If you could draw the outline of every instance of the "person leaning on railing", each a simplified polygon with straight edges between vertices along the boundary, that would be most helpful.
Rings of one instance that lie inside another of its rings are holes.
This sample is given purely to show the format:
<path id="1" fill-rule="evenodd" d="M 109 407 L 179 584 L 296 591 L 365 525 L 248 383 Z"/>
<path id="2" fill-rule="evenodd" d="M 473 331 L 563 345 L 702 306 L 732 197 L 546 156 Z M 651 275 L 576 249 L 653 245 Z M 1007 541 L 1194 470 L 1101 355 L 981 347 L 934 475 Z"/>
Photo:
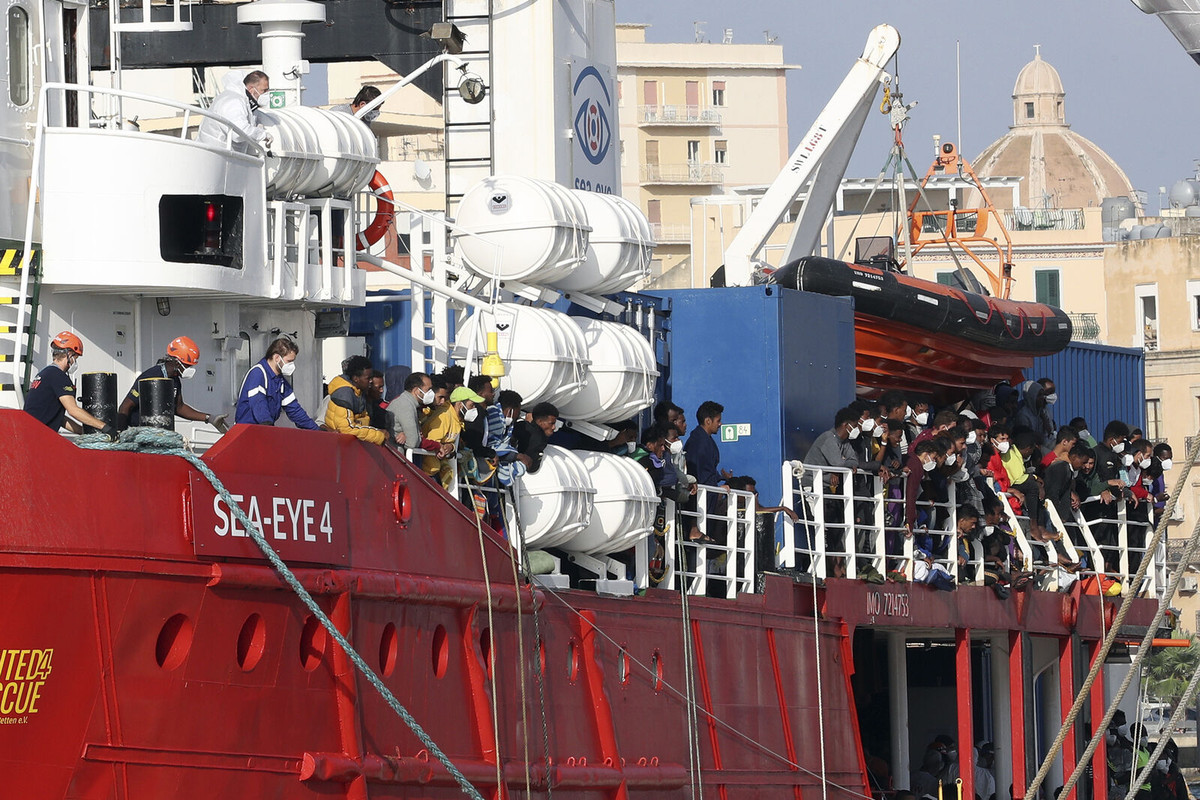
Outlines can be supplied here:
<path id="1" fill-rule="evenodd" d="M 1122 497 L 1133 500 L 1127 481 L 1124 476 L 1126 441 L 1129 434 L 1128 426 L 1117 419 L 1106 424 L 1102 440 L 1095 447 L 1095 469 L 1091 477 L 1088 488 L 1090 501 L 1083 504 L 1084 517 L 1094 523 L 1091 527 L 1094 536 L 1104 555 L 1106 572 L 1117 572 L 1119 564 L 1117 514 L 1117 498 Z"/>

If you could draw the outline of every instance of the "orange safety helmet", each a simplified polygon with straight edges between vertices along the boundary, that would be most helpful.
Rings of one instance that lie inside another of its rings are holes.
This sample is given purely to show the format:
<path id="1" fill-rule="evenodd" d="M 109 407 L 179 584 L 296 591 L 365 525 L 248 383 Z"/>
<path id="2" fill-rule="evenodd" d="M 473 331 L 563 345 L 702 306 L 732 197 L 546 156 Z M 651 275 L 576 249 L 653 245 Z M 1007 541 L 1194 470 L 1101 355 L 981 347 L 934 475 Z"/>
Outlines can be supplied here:
<path id="1" fill-rule="evenodd" d="M 200 352 L 196 344 L 191 338 L 184 336 L 180 336 L 172 341 L 167 348 L 167 356 L 175 358 L 181 362 L 185 367 L 191 367 L 198 363 Z"/>
<path id="2" fill-rule="evenodd" d="M 81 339 L 76 335 L 69 331 L 64 331 L 55 336 L 51 343 L 52 348 L 60 350 L 67 350 L 73 352 L 78 356 L 83 356 L 83 345 Z"/>

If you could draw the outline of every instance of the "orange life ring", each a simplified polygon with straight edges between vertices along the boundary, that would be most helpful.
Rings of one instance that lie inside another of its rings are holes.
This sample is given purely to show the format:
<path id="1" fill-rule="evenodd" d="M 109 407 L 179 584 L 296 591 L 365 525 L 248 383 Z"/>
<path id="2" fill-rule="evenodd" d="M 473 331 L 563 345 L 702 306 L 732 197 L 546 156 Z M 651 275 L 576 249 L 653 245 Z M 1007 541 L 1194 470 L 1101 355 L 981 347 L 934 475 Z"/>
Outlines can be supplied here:
<path id="1" fill-rule="evenodd" d="M 359 250 L 365 250 L 380 240 L 392 223 L 395 213 L 394 195 L 386 179 L 379 171 L 375 171 L 369 184 L 370 191 L 376 197 L 377 207 L 375 215 L 368 227 L 357 235 L 356 240 Z"/>

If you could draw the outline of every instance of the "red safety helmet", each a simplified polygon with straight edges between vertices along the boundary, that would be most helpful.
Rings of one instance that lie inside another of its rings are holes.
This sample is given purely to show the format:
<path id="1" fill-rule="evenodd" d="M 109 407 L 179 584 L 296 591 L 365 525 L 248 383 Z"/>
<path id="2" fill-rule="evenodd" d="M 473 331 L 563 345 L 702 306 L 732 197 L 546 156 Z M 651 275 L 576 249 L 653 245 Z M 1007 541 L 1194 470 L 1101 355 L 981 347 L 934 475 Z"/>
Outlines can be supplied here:
<path id="1" fill-rule="evenodd" d="M 78 356 L 83 356 L 83 345 L 81 339 L 76 335 L 69 331 L 64 331 L 55 336 L 51 343 L 52 348 L 60 350 L 67 350 L 73 352 Z"/>
<path id="2" fill-rule="evenodd" d="M 190 337 L 182 336 L 173 340 L 167 347 L 167 356 L 172 357 L 178 360 L 186 367 L 194 366 L 198 361 L 200 356 L 200 352 L 194 341 Z"/>

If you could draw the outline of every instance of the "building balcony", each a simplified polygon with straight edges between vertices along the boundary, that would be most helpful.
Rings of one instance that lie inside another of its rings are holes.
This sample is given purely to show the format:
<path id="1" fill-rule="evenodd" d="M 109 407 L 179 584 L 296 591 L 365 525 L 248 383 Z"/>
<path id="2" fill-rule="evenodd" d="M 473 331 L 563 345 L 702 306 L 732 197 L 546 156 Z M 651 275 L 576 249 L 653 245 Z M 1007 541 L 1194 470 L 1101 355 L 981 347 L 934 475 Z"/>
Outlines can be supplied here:
<path id="1" fill-rule="evenodd" d="M 1100 326 L 1095 313 L 1067 313 L 1073 328 L 1071 340 L 1092 343 L 1100 343 Z"/>
<path id="2" fill-rule="evenodd" d="M 666 224 L 662 223 L 650 223 L 651 230 L 655 243 L 659 245 L 684 244 L 690 243 L 691 237 L 691 230 L 689 225 L 685 223 Z"/>
<path id="3" fill-rule="evenodd" d="M 680 164 L 648 164 L 641 167 L 641 184 L 678 185 L 718 185 L 723 183 L 723 165 L 708 163 L 689 162 Z"/>
<path id="4" fill-rule="evenodd" d="M 1034 209 L 1018 208 L 999 211 L 1006 227 L 1011 231 L 1072 230 L 1083 230 L 1085 226 L 1083 208 L 1061 209 L 1056 208 L 1044 209 Z"/>
<path id="5" fill-rule="evenodd" d="M 644 126 L 668 126 L 672 125 L 691 126 L 721 126 L 721 116 L 719 112 L 712 108 L 696 105 L 640 105 L 638 109 L 638 124 Z"/>

